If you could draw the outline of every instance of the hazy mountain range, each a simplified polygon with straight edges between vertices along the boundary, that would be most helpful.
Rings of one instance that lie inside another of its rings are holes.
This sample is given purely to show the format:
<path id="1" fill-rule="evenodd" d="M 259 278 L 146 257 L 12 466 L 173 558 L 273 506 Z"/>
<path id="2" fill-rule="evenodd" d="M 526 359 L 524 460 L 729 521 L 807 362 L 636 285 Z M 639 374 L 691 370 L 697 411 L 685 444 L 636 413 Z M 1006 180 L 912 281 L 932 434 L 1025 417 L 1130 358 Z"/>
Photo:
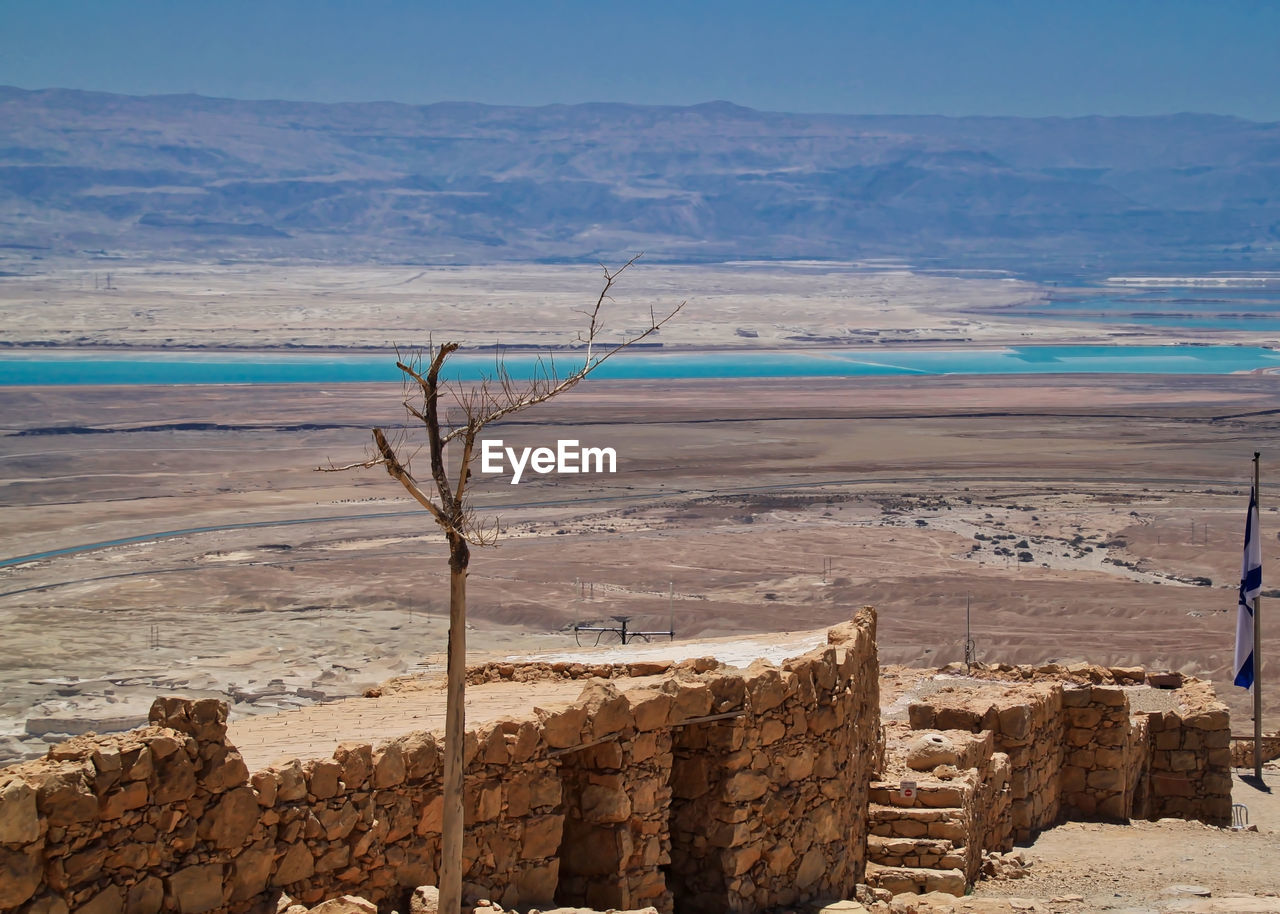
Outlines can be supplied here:
<path id="1" fill-rule="evenodd" d="M 802 115 L 755 111 L 720 101 L 686 108 L 601 104 L 524 108 L 455 103 L 416 106 L 388 103 L 334 104 L 213 99 L 193 95 L 137 97 L 64 90 L 0 89 L 0 245 L 12 255 L 93 251 L 171 257 L 284 257 L 422 262 L 613 258 L 645 249 L 651 259 L 692 260 L 891 257 L 955 267 L 1036 265 L 1067 271 L 1181 266 L 1275 268 L 1280 259 L 1280 125 L 1216 116 L 1046 119 Z"/>

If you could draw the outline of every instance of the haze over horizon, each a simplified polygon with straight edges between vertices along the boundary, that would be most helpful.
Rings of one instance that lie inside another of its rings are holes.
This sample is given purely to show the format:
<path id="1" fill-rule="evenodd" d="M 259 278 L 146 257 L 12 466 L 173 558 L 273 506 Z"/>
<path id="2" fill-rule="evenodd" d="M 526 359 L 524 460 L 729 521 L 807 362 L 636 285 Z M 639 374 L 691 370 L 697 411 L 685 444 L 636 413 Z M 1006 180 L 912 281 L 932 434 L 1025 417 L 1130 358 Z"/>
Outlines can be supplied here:
<path id="1" fill-rule="evenodd" d="M 488 1 L 459 6 L 394 0 L 373 5 L 282 0 L 267 5 L 234 0 L 209 7 L 144 0 L 108 3 L 56 0 L 39 5 L 0 0 L 0 83 L 28 89 L 67 88 L 135 95 L 192 93 L 217 98 L 339 102 L 396 101 L 414 105 L 453 100 L 522 107 L 597 102 L 683 106 L 721 99 L 762 111 L 800 113 L 1060 117 L 1213 113 L 1261 121 L 1280 121 L 1280 56 L 1274 53 L 1273 36 L 1280 33 L 1280 6 L 1244 0 L 1207 4 L 1142 0 L 1117 5 L 1087 0 L 1074 4 L 815 2 L 783 8 L 764 2 L 651 3 L 638 15 L 577 0 L 537 6 Z"/>

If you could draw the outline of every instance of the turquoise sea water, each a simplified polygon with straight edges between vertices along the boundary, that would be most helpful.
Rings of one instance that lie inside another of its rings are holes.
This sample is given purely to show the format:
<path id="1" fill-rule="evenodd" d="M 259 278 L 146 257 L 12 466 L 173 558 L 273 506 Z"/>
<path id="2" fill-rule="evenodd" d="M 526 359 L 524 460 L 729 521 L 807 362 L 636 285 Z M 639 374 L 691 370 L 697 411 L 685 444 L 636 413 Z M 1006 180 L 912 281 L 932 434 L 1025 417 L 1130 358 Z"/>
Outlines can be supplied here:
<path id="1" fill-rule="evenodd" d="M 951 350 L 842 350 L 691 352 L 628 352 L 603 365 L 592 377 L 620 379 L 769 378 L 935 375 L 1132 373 L 1136 374 L 1223 374 L 1280 366 L 1280 352 L 1260 347 L 1226 346 L 1030 346 L 1002 348 Z M 0 386 L 64 385 L 142 385 L 336 383 L 400 380 L 393 357 L 380 355 L 345 356 L 265 353 L 228 355 L 219 354 L 157 353 L 107 356 L 96 354 L 0 353 Z M 494 370 L 494 356 L 490 355 L 457 355 L 449 362 L 456 378 L 475 379 Z M 509 353 L 504 362 L 514 377 L 527 377 L 536 368 L 533 356 Z M 571 356 L 556 359 L 561 374 L 573 368 Z"/>

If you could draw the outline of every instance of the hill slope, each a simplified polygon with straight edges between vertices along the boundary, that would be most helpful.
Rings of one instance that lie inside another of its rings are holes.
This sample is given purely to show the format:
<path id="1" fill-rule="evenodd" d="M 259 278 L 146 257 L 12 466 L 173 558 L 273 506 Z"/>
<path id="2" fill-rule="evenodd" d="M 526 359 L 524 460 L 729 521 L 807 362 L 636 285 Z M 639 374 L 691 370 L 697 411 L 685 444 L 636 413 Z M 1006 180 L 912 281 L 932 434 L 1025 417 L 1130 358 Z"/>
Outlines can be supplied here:
<path id="1" fill-rule="evenodd" d="M 665 259 L 906 257 L 949 264 L 1053 263 L 1069 270 L 1160 264 L 1273 266 L 1280 256 L 1280 126 L 1213 116 L 1057 119 L 819 116 L 760 112 L 720 102 L 684 108 L 599 104 L 521 108 L 452 103 L 427 106 L 238 101 L 190 96 L 135 97 L 73 91 L 0 88 L 0 245 L 63 252 L 100 249 L 171 256 L 289 256 L 429 262 L 596 258 L 640 250 Z"/>

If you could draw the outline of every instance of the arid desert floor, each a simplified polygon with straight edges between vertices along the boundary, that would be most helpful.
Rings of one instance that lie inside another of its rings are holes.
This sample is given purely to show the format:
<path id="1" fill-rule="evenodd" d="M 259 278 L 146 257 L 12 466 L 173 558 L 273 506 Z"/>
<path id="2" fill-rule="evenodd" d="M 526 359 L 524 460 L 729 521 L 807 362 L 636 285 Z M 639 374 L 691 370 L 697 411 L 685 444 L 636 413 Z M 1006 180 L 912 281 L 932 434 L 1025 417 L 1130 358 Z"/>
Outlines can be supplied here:
<path id="1" fill-rule="evenodd" d="M 924 379 L 781 382 L 595 382 L 496 430 L 509 443 L 539 445 L 567 436 L 618 450 L 616 474 L 482 480 L 476 505 L 504 531 L 497 548 L 476 550 L 469 579 L 471 646 L 477 657 L 577 646 L 571 626 L 629 615 L 631 629 L 675 630 L 677 639 L 812 629 L 845 619 L 861 604 L 879 607 L 882 661 L 933 666 L 962 658 L 967 602 L 977 656 L 985 660 L 1138 663 L 1216 679 L 1242 733 L 1249 732 L 1247 694 L 1229 686 L 1243 519 L 1252 450 L 1275 452 L 1276 381 L 1263 375 L 1216 378 Z M 237 716 L 358 693 L 393 674 L 439 670 L 446 631 L 447 569 L 443 544 L 425 513 L 381 470 L 320 473 L 314 467 L 363 459 L 370 425 L 401 423 L 395 385 L 335 385 L 328 387 L 26 388 L 5 399 L 0 559 L 134 537 L 143 539 L 0 567 L 0 609 L 7 631 L 0 673 L 6 753 L 32 752 L 64 733 L 140 721 L 155 694 L 167 692 L 228 697 Z M 1263 503 L 1264 559 L 1276 559 L 1275 508 Z M 157 536 L 161 532 L 249 524 L 254 526 Z M 1280 628 L 1264 629 L 1269 650 L 1280 647 Z M 1275 728 L 1280 703 L 1269 699 L 1265 722 Z"/>

